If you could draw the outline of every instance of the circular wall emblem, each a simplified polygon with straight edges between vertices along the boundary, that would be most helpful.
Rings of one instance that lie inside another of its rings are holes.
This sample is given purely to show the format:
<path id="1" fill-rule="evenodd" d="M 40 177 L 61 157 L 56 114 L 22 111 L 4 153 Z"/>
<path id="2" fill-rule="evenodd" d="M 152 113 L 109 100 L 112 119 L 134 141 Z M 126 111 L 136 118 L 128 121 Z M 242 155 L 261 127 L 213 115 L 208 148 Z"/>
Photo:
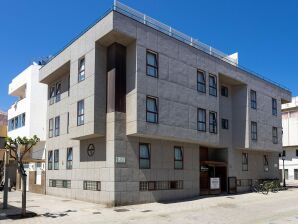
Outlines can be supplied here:
<path id="1" fill-rule="evenodd" d="M 89 157 L 93 156 L 95 151 L 95 146 L 93 144 L 89 144 L 89 145 L 87 149 L 87 153 Z"/>

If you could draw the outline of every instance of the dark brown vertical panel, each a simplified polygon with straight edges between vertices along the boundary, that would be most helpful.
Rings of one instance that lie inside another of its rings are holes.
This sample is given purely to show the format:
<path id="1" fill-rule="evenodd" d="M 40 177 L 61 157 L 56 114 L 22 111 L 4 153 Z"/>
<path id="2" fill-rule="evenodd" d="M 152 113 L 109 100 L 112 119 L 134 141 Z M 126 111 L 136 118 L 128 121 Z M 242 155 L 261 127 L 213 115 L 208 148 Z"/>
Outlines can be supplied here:
<path id="1" fill-rule="evenodd" d="M 107 90 L 107 112 L 115 112 L 113 111 L 122 112 L 126 112 L 126 47 L 118 43 L 114 43 L 108 47 L 107 52 Z"/>

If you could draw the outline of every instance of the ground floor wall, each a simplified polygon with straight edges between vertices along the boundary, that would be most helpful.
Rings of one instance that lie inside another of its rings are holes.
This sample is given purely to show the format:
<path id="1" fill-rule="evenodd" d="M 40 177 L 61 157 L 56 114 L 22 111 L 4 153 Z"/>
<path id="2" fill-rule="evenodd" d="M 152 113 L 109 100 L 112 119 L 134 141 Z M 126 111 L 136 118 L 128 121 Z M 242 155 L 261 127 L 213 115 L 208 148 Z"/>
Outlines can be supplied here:
<path id="1" fill-rule="evenodd" d="M 280 176 L 281 180 L 282 179 L 284 175 L 283 172 L 283 163 L 284 165 L 286 182 L 293 183 L 298 183 L 298 146 L 294 146 L 289 147 L 283 147 L 284 152 L 285 150 L 284 163 L 283 162 L 282 157 L 279 158 Z"/>
<path id="2" fill-rule="evenodd" d="M 64 144 L 60 148 L 56 144 L 53 150 L 59 148 L 59 159 L 57 169 L 47 170 L 46 181 L 46 193 L 59 196 L 75 199 L 110 205 L 119 205 L 183 199 L 198 196 L 200 195 L 200 145 L 180 142 L 137 137 L 127 137 L 126 141 L 118 141 L 107 143 L 105 138 L 96 138 L 80 141 L 79 144 L 74 141 L 67 146 Z M 278 178 L 279 173 L 278 162 L 278 153 L 250 151 L 230 148 L 226 150 L 227 155 L 219 158 L 227 158 L 227 177 L 236 177 L 237 181 L 237 191 L 242 192 L 248 190 L 252 181 L 257 179 Z M 150 149 L 150 167 L 147 169 L 140 169 L 140 157 L 139 148 L 142 143 L 148 144 Z M 174 147 L 181 147 L 183 154 L 183 169 L 175 169 Z M 72 165 L 71 169 L 67 168 L 66 163 L 67 147 L 73 148 Z M 243 153 L 247 153 L 248 157 L 247 169 L 243 169 Z M 266 155 L 268 163 L 265 170 L 264 159 L 264 155 Z M 108 147 L 115 144 L 119 145 L 112 150 Z M 212 149 L 215 153 L 217 149 Z M 50 144 L 48 147 L 51 150 Z"/>

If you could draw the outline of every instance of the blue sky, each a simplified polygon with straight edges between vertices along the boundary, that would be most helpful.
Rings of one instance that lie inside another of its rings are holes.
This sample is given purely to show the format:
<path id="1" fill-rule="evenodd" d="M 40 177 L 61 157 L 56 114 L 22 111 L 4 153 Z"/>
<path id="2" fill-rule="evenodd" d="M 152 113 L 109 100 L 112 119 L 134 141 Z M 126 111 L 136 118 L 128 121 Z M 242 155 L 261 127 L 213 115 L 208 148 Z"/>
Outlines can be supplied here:
<path id="1" fill-rule="evenodd" d="M 239 63 L 289 88 L 294 95 L 298 95 L 298 55 L 298 1 L 292 0 L 285 1 L 253 0 L 248 1 L 230 0 L 208 0 L 203 1 L 197 0 L 180 1 L 166 0 L 123 0 L 122 2 L 189 35 L 226 53 L 239 52 Z M 102 15 L 112 4 L 112 0 L 90 0 L 86 1 L 76 0 L 1 0 L 0 25 L 1 30 L 0 41 L 0 110 L 7 110 L 16 99 L 7 95 L 8 85 L 12 79 L 34 61 L 46 56 L 55 54 L 89 25 Z"/>

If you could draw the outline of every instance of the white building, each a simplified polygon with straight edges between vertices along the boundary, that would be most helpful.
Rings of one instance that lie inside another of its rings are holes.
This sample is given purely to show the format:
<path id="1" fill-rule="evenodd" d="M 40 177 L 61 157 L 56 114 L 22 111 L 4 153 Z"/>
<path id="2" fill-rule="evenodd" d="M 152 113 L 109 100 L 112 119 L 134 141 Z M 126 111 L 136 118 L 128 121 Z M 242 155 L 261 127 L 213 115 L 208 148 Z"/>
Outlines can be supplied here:
<path id="1" fill-rule="evenodd" d="M 288 182 L 298 182 L 298 97 L 293 97 L 292 102 L 282 105 L 282 115 L 283 137 L 283 148 L 285 155 L 285 177 Z M 284 168 L 283 167 L 283 162 L 280 157 L 280 169 Z"/>
<path id="2" fill-rule="evenodd" d="M 25 136 L 29 138 L 37 135 L 40 139 L 40 141 L 32 150 L 26 165 L 27 172 L 28 176 L 27 187 L 30 191 L 35 191 L 36 186 L 32 186 L 32 189 L 30 189 L 30 184 L 38 185 L 42 185 L 41 174 L 44 167 L 45 151 L 46 129 L 46 118 L 47 102 L 43 99 L 47 99 L 47 86 L 43 84 L 39 83 L 39 70 L 41 66 L 35 63 L 34 63 L 27 68 L 13 79 L 9 85 L 8 94 L 17 97 L 16 102 L 12 105 L 8 111 L 8 136 L 12 138 L 21 137 Z M 30 175 L 36 175 L 34 179 L 30 177 Z M 31 179 L 33 179 L 35 183 L 31 183 Z M 35 172 L 32 174 L 29 171 Z M 18 179 L 17 184 L 18 186 Z"/>

